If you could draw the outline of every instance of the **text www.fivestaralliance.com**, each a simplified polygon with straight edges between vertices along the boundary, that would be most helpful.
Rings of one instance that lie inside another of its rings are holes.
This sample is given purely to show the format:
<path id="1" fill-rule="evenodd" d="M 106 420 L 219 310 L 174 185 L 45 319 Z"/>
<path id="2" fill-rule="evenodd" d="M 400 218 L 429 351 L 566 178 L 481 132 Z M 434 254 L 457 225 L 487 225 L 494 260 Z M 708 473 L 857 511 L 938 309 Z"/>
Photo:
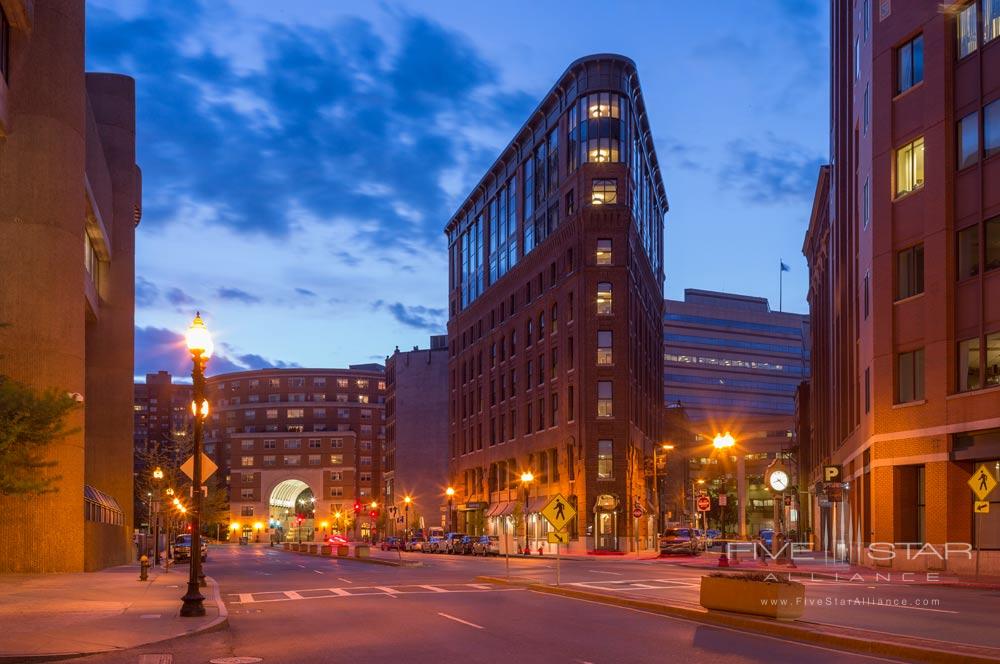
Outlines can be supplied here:
<path id="1" fill-rule="evenodd" d="M 760 600 L 761 606 L 790 606 L 794 605 L 817 606 L 832 606 L 841 607 L 861 606 L 916 607 L 936 607 L 940 605 L 940 599 L 918 599 L 863 597 L 846 598 L 828 597 L 808 598 L 787 599 L 777 598 Z"/>

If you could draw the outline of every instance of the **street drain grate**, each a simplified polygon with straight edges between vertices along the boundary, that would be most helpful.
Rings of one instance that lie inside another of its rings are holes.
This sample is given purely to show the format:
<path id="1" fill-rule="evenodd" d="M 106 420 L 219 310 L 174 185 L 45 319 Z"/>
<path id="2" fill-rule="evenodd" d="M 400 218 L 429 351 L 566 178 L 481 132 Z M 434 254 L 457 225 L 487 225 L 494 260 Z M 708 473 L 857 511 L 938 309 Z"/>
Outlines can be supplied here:
<path id="1" fill-rule="evenodd" d="M 226 657 L 211 659 L 209 664 L 254 664 L 263 661 L 262 658 L 246 656 L 236 656 L 232 657 Z"/>

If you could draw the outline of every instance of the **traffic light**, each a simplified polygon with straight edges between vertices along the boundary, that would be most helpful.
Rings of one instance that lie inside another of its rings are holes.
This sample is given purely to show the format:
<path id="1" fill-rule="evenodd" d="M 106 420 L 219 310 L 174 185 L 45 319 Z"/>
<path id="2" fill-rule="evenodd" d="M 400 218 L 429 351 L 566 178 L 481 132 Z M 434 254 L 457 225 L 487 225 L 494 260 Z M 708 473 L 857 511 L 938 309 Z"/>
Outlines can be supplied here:
<path id="1" fill-rule="evenodd" d="M 360 514 L 362 507 L 360 503 L 356 501 L 354 505 L 354 511 L 356 515 Z"/>
<path id="2" fill-rule="evenodd" d="M 370 516 L 372 519 L 376 519 L 378 515 L 378 511 L 375 509 L 374 509 L 370 511 Z"/>

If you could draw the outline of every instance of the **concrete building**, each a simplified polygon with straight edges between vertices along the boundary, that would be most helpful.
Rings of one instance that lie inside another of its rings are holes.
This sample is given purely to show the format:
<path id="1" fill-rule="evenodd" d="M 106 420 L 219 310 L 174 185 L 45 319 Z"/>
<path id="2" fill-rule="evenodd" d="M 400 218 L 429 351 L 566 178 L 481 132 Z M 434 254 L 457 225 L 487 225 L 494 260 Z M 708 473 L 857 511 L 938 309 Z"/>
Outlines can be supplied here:
<path id="1" fill-rule="evenodd" d="M 866 546 L 872 542 L 923 542 L 940 549 L 946 542 L 980 543 L 982 573 L 1000 574 L 1000 495 L 994 491 L 990 513 L 973 516 L 973 495 L 966 482 L 981 463 L 1000 478 L 1000 305 L 1000 77 L 1000 4 L 991 1 L 935 2 L 864 2 L 832 1 L 831 118 L 831 166 L 822 169 L 803 250 L 810 264 L 810 307 L 814 317 L 813 377 L 808 406 L 810 425 L 809 473 L 818 546 L 837 556 L 866 562 Z M 976 564 L 966 557 L 898 556 L 879 565 L 970 573 Z M 824 467 L 840 474 L 839 481 L 824 482 Z"/>
<path id="2" fill-rule="evenodd" d="M 689 448 L 687 518 L 694 514 L 693 494 L 705 490 L 714 498 L 709 523 L 724 519 L 730 528 L 736 528 L 736 513 L 727 499 L 728 510 L 719 508 L 717 495 L 736 496 L 735 455 L 742 454 L 746 462 L 748 534 L 754 535 L 762 528 L 774 527 L 774 497 L 764 485 L 764 470 L 776 458 L 793 465 L 795 396 L 797 386 L 809 377 L 809 316 L 772 310 L 766 298 L 691 289 L 685 289 L 684 300 L 666 300 L 664 318 L 664 394 L 667 404 L 682 404 L 695 434 L 693 447 Z M 711 446 L 715 434 L 729 432 L 736 438 L 737 451 L 727 459 Z M 795 528 L 798 515 L 796 489 L 790 491 L 794 503 L 785 511 L 785 528 Z"/>
<path id="3" fill-rule="evenodd" d="M 443 525 L 441 507 L 446 504 L 445 492 L 448 482 L 448 367 L 447 336 L 431 336 L 429 348 L 400 352 L 398 347 L 386 362 L 386 452 L 383 473 L 383 502 L 394 509 L 395 532 L 403 533 L 406 513 L 404 497 L 411 497 L 409 529 L 425 528 L 434 525 Z"/>
<path id="4" fill-rule="evenodd" d="M 456 490 L 454 524 L 463 531 L 502 534 L 516 527 L 519 543 L 555 551 L 547 543 L 548 526 L 538 511 L 559 492 L 578 510 L 568 527 L 571 551 L 623 551 L 654 546 L 652 484 L 644 468 L 661 436 L 662 392 L 663 223 L 667 202 L 634 62 L 618 55 L 593 55 L 572 63 L 448 222 L 446 229 L 450 250 L 449 295 L 449 447 L 451 480 Z M 525 486 L 519 477 L 529 470 L 534 479 Z"/>
<path id="5" fill-rule="evenodd" d="M 211 376 L 206 383 L 211 413 L 206 427 L 205 454 L 229 461 L 218 470 L 230 488 L 230 528 L 239 535 L 260 540 L 315 539 L 350 526 L 352 535 L 370 538 L 385 508 L 380 501 L 381 471 L 385 440 L 385 375 L 383 365 L 365 364 L 342 369 L 264 369 Z M 377 516 L 371 517 L 371 501 L 377 502 Z M 362 507 L 355 521 L 356 504 Z"/>
<path id="6" fill-rule="evenodd" d="M 190 384 L 174 383 L 171 375 L 165 371 L 160 371 L 155 374 L 146 374 L 145 383 L 134 383 L 134 450 L 147 450 L 151 445 L 156 446 L 172 445 L 177 438 L 190 435 L 192 388 Z"/>
<path id="7" fill-rule="evenodd" d="M 132 78 L 110 74 L 84 73 L 84 0 L 50 3 L 2 0 L 0 51 L 0 309 L 0 374 L 40 389 L 51 388 L 75 395 L 81 404 L 68 423 L 76 432 L 49 446 L 48 457 L 56 462 L 57 492 L 31 497 L 0 497 L 0 572 L 80 572 L 125 563 L 132 559 L 132 400 L 135 227 L 141 210 L 141 176 L 135 161 L 135 96 Z"/>

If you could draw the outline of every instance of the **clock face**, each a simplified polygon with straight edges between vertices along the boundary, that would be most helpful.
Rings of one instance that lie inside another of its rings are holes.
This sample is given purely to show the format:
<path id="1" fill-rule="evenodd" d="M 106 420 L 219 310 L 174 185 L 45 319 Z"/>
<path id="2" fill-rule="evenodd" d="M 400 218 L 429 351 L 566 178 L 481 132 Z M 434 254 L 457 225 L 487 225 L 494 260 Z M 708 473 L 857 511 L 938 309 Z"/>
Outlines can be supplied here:
<path id="1" fill-rule="evenodd" d="M 789 481 L 787 475 L 784 471 L 776 470 L 770 476 L 769 482 L 772 488 L 777 491 L 784 491 L 788 486 Z"/>

